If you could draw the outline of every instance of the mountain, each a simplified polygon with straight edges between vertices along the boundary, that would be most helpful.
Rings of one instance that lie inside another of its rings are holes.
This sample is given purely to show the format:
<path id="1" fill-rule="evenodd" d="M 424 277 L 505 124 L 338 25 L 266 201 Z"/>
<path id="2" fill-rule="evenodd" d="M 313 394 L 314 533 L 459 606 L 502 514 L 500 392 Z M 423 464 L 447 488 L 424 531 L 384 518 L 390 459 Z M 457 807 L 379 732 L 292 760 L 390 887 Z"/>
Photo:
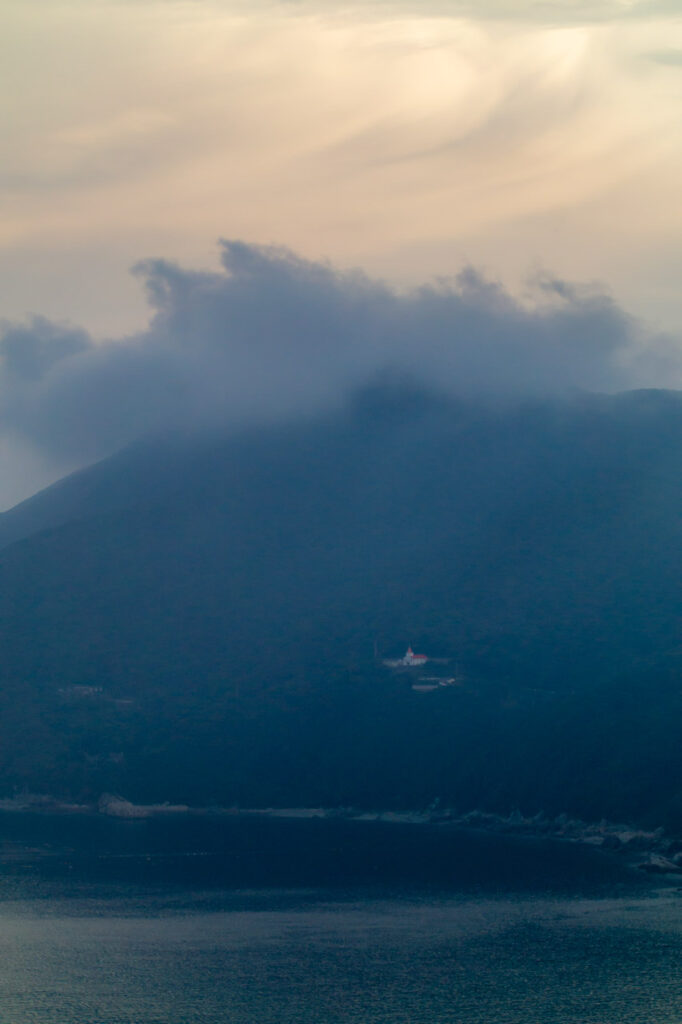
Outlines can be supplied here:
<path id="1" fill-rule="evenodd" d="M 155 438 L 66 479 L 0 517 L 0 787 L 8 794 L 24 787 L 81 799 L 114 790 L 132 799 L 258 804 L 421 805 L 436 797 L 462 808 L 481 806 L 625 817 L 682 827 L 682 762 L 676 729 L 682 707 L 679 667 L 679 626 L 682 571 L 682 395 L 656 391 L 499 405 L 461 402 L 388 381 L 357 393 L 344 407 L 321 416 L 229 434 Z M 450 663 L 460 685 L 417 694 L 408 675 L 383 668 L 379 658 L 400 656 L 408 643 Z"/>

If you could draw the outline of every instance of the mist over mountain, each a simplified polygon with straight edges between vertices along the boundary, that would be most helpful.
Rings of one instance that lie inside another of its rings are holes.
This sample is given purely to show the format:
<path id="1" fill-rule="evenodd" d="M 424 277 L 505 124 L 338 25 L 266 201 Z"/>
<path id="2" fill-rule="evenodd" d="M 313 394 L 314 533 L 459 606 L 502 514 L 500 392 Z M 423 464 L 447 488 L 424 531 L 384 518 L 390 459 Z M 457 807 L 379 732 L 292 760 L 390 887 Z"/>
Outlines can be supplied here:
<path id="1" fill-rule="evenodd" d="M 50 466 L 86 466 L 0 516 L 0 785 L 6 795 L 23 788 L 91 801 L 107 790 L 137 799 L 229 804 L 308 804 L 416 807 L 438 799 L 463 807 L 567 811 L 678 823 L 682 813 L 675 722 L 679 720 L 680 478 L 682 403 L 678 392 L 625 388 L 679 377 L 679 361 L 668 338 L 654 338 L 600 291 L 544 277 L 525 302 L 469 268 L 456 278 L 401 292 L 362 274 L 300 259 L 288 250 L 224 241 L 220 273 L 197 272 L 158 259 L 137 266 L 150 300 L 150 325 L 136 336 L 97 342 L 84 330 L 38 318 L 0 330 L 0 441 L 34 451 Z M 428 653 L 437 676 L 415 691 L 423 675 L 386 668 L 410 643 Z"/>
<path id="2" fill-rule="evenodd" d="M 22 788 L 90 799 L 110 790 L 134 799 L 185 800 L 196 804 L 422 806 L 436 798 L 463 809 L 481 806 L 628 818 L 679 826 L 682 820 L 682 763 L 677 730 L 682 701 L 679 672 L 682 398 L 675 392 L 643 391 L 609 395 L 492 399 L 463 398 L 391 374 L 355 391 L 344 405 L 270 424 L 155 437 L 58 483 L 0 518 L 1 782 L 5 795 Z M 448 663 L 462 685 L 415 693 L 408 674 L 386 670 L 380 659 L 400 656 L 408 644 Z"/>
<path id="3" fill-rule="evenodd" d="M 145 260 L 134 269 L 145 287 L 151 313 L 148 327 L 133 336 L 96 341 L 85 330 L 38 316 L 23 322 L 0 322 L 0 495 L 22 493 L 22 477 L 32 457 L 39 462 L 28 478 L 56 479 L 69 469 L 88 464 L 152 434 L 228 430 L 285 422 L 293 417 L 339 411 L 351 394 L 386 373 L 407 377 L 415 385 L 461 399 L 547 397 L 587 390 L 613 392 L 628 388 L 681 383 L 679 350 L 667 336 L 655 336 L 600 290 L 546 276 L 536 278 L 523 301 L 470 267 L 457 276 L 401 292 L 362 273 L 304 260 L 287 250 L 230 240 L 221 242 L 221 272 L 193 271 L 162 260 Z"/>

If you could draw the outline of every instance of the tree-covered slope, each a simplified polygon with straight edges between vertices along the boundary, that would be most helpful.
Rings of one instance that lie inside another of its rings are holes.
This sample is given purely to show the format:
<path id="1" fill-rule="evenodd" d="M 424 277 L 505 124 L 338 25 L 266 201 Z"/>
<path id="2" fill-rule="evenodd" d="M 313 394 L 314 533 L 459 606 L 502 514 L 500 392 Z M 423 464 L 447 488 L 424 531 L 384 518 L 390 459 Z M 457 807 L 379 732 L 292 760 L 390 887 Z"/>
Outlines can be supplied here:
<path id="1" fill-rule="evenodd" d="M 114 788 L 133 798 L 233 802 L 415 804 L 439 797 L 462 806 L 549 808 L 637 817 L 676 814 L 681 763 L 674 740 L 680 710 L 677 660 L 682 564 L 682 402 L 676 393 L 648 392 L 501 407 L 463 404 L 389 384 L 366 390 L 335 414 L 233 436 L 159 441 L 119 455 L 32 499 L 0 522 L 0 703 L 0 781 L 7 792 L 17 785 L 83 795 Z M 429 694 L 414 694 L 404 676 L 385 671 L 373 657 L 400 654 L 408 641 L 455 664 L 465 684 Z"/>

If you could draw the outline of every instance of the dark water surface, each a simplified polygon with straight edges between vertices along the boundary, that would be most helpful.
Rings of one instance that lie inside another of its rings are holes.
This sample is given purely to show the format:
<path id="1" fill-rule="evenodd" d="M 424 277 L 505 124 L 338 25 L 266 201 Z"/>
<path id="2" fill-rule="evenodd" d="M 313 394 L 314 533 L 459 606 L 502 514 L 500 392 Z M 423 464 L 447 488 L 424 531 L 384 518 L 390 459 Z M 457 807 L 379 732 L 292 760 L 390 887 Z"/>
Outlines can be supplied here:
<path id="1" fill-rule="evenodd" d="M 680 1024 L 682 1020 L 682 895 L 673 886 L 657 888 L 639 874 L 593 850 L 534 839 L 512 839 L 459 830 L 337 821 L 199 818 L 136 821 L 2 814 L 0 818 L 0 1017 L 1 1024 L 154 1024 L 390 1022 L 441 1024 Z"/>

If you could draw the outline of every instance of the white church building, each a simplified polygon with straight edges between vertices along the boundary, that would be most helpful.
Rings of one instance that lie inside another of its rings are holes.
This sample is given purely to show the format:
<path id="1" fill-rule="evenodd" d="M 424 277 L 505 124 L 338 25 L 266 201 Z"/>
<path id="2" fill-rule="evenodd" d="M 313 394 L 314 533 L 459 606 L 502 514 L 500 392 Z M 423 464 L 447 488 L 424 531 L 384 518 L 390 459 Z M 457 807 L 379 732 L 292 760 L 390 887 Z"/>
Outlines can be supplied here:
<path id="1" fill-rule="evenodd" d="M 417 667 L 425 665 L 429 658 L 423 654 L 415 654 L 409 645 L 406 653 L 400 663 L 403 665 L 411 667 Z"/>

